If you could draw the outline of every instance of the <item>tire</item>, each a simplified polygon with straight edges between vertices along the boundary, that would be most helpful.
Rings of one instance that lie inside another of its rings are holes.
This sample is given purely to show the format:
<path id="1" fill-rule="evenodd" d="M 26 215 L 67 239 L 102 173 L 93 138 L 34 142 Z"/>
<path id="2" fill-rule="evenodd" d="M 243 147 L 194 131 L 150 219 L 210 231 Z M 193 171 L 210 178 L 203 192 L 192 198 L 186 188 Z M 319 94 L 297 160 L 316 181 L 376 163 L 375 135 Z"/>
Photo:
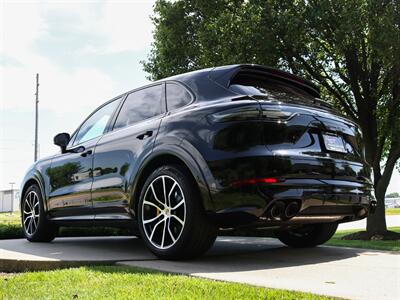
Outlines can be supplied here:
<path id="1" fill-rule="evenodd" d="M 138 222 L 141 235 L 148 249 L 159 258 L 176 260 L 193 258 L 199 256 L 207 251 L 213 244 L 217 235 L 217 227 L 207 218 L 201 203 L 201 198 L 190 173 L 183 167 L 179 165 L 168 165 L 156 169 L 147 179 L 142 189 L 138 205 Z"/>
<path id="2" fill-rule="evenodd" d="M 303 226 L 299 228 L 282 231 L 276 231 L 275 236 L 283 243 L 290 247 L 299 248 L 315 247 L 315 246 L 323 244 L 327 241 L 333 236 L 337 229 L 338 225 L 337 223 L 323 223 L 319 224 L 308 224 Z"/>
<path id="3" fill-rule="evenodd" d="M 42 194 L 39 187 L 35 184 L 30 186 L 24 195 L 23 201 L 21 205 L 21 217 L 22 227 L 23 233 L 27 240 L 31 242 L 49 242 L 53 240 L 56 236 L 58 232 L 58 227 L 47 220 L 44 208 Z"/>

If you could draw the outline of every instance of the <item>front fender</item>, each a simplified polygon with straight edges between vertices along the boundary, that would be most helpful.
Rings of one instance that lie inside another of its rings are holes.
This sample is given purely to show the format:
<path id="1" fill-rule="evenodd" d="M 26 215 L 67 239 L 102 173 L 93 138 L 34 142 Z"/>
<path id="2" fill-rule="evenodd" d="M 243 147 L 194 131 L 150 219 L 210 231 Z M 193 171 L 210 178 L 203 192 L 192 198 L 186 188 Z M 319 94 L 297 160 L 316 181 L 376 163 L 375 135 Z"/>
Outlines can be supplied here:
<path id="1" fill-rule="evenodd" d="M 32 182 L 34 182 L 39 186 L 41 193 L 45 210 L 47 211 L 47 191 L 45 182 L 44 178 L 41 173 L 37 168 L 37 165 L 35 164 L 27 171 L 22 181 L 20 190 L 20 192 L 21 190 L 19 202 L 20 201 L 19 205 L 21 210 L 22 210 L 22 203 L 24 195 L 27 189 L 28 189 Z"/>

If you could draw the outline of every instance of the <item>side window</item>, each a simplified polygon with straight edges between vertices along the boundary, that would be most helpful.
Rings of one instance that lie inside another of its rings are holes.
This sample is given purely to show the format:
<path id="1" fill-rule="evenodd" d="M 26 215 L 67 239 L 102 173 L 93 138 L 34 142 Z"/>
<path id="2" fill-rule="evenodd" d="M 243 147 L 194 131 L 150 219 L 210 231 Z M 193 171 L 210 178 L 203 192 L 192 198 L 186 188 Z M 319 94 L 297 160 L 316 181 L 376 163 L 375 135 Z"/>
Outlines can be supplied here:
<path id="1" fill-rule="evenodd" d="M 177 84 L 171 83 L 167 83 L 167 107 L 168 111 L 184 106 L 190 103 L 192 99 L 191 95 L 190 94 L 186 89 L 181 86 Z"/>
<path id="2" fill-rule="evenodd" d="M 141 121 L 158 115 L 162 113 L 162 108 L 161 104 L 162 96 L 162 85 L 157 85 L 151 87 L 139 90 L 128 95 L 124 103 L 118 116 L 115 124 L 114 129 L 122 128 Z"/>
<path id="3" fill-rule="evenodd" d="M 121 99 L 114 100 L 116 101 L 111 102 L 104 106 L 99 109 L 86 120 L 81 126 L 78 132 L 73 144 L 76 145 L 97 137 L 103 134 L 109 121 L 113 114 Z"/>

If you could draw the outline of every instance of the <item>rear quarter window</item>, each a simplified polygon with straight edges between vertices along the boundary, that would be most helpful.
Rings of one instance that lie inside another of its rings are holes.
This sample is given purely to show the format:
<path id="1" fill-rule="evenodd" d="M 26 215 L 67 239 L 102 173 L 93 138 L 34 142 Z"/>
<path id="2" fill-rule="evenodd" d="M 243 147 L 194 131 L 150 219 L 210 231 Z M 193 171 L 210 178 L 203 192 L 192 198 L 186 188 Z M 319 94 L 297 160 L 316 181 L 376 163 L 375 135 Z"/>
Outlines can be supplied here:
<path id="1" fill-rule="evenodd" d="M 128 126 L 156 116 L 162 114 L 162 85 L 156 85 L 150 87 L 144 88 L 140 90 L 130 93 L 127 97 L 119 113 L 116 121 L 114 126 L 114 130 Z"/>
<path id="2" fill-rule="evenodd" d="M 192 97 L 190 93 L 182 86 L 178 84 L 172 83 L 167 83 L 166 87 L 166 91 L 167 109 L 169 111 L 182 107 L 188 104 L 192 101 Z"/>

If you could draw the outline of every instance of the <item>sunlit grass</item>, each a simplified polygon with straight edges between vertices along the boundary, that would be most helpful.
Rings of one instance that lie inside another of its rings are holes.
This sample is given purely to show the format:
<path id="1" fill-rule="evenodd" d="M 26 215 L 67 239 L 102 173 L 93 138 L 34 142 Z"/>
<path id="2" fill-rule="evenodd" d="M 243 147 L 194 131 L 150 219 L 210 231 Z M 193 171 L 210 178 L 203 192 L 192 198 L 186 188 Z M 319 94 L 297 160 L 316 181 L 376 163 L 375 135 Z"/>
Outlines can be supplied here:
<path id="1" fill-rule="evenodd" d="M 357 248 L 372 249 L 379 250 L 396 251 L 400 251 L 400 240 L 370 240 L 366 241 L 362 240 L 342 240 L 341 238 L 346 235 L 357 232 L 362 230 L 340 230 L 342 231 L 337 231 L 333 238 L 329 240 L 326 244 L 328 245 L 335 246 L 350 247 Z M 392 227 L 388 229 L 400 233 L 400 227 Z"/>
<path id="2" fill-rule="evenodd" d="M 84 267 L 42 272 L 31 272 L 13 275 L 5 277 L 0 277 L 0 299 L 133 299 L 272 299 L 336 299 L 331 297 L 319 296 L 306 293 L 257 287 L 243 284 L 233 283 L 196 278 L 183 275 L 178 275 L 125 267 L 110 266 L 108 267 Z"/>

